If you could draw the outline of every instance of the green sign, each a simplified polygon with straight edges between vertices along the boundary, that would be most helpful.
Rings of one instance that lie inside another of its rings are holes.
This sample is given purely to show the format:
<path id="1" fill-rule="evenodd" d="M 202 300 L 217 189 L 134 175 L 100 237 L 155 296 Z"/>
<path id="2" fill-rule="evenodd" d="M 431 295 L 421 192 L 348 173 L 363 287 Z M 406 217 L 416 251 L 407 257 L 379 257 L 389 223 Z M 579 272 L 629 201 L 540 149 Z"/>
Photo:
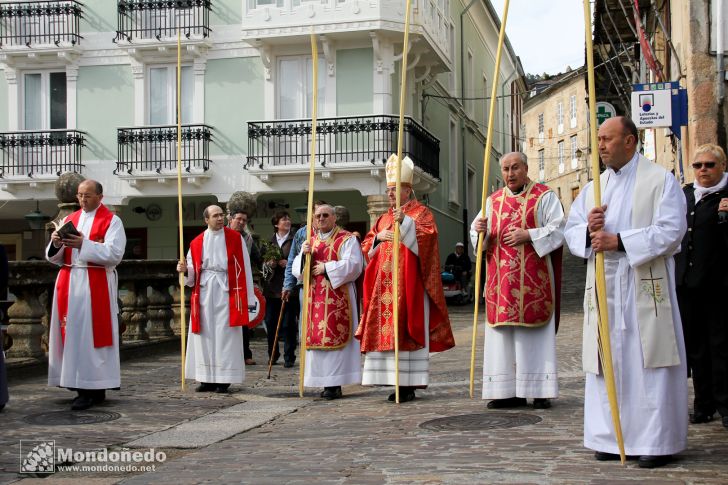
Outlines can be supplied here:
<path id="1" fill-rule="evenodd" d="M 611 103 L 605 102 L 597 102 L 597 110 L 596 114 L 597 122 L 597 127 L 601 126 L 603 122 L 612 117 L 616 116 L 616 111 L 614 107 Z"/>

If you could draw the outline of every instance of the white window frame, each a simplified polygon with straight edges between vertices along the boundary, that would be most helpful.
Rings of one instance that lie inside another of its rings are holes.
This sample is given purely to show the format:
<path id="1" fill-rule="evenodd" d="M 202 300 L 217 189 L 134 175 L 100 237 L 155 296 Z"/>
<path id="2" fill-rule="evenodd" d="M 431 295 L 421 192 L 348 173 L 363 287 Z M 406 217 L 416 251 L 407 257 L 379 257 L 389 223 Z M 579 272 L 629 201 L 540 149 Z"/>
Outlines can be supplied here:
<path id="1" fill-rule="evenodd" d="M 545 179 L 545 150 L 541 148 L 538 152 L 538 167 L 539 179 L 542 183 Z"/>
<path id="2" fill-rule="evenodd" d="M 559 174 L 563 174 L 565 170 L 565 147 L 564 140 L 560 140 L 557 145 L 558 155 L 558 170 Z"/>
<path id="3" fill-rule="evenodd" d="M 475 118 L 475 104 L 473 99 L 468 99 L 475 96 L 474 83 L 474 56 L 472 51 L 469 47 L 467 50 L 466 63 L 466 80 L 467 80 L 465 92 L 464 94 L 466 106 L 466 110 L 472 120 Z"/>
<path id="4" fill-rule="evenodd" d="M 545 140 L 544 129 L 544 113 L 542 112 L 543 113 L 539 113 L 537 118 L 538 122 L 538 140 L 540 144 L 543 144 Z"/>
<path id="5" fill-rule="evenodd" d="M 51 120 L 50 97 L 50 76 L 54 73 L 66 73 L 66 127 L 61 129 L 70 129 L 69 103 L 68 102 L 69 95 L 68 76 L 65 69 L 46 69 L 44 70 L 23 70 L 20 74 L 20 81 L 18 119 L 18 126 L 20 130 L 35 131 L 44 131 L 51 130 L 50 126 Z M 27 129 L 25 124 L 26 120 L 25 113 L 26 113 L 25 96 L 26 87 L 25 86 L 25 76 L 29 74 L 41 74 L 41 127 L 36 129 Z"/>
<path id="6" fill-rule="evenodd" d="M 578 165 L 578 158 L 576 154 L 578 150 L 578 140 L 576 135 L 572 135 L 570 138 L 571 148 L 571 168 L 576 169 Z"/>
<path id="7" fill-rule="evenodd" d="M 572 129 L 577 127 L 577 110 L 576 95 L 571 95 L 570 98 L 570 128 L 573 128 Z"/>
<path id="8" fill-rule="evenodd" d="M 298 93 L 298 100 L 297 98 L 299 112 L 303 114 L 297 118 L 304 119 L 310 117 L 308 93 L 311 87 L 310 85 L 312 80 L 307 74 L 307 70 L 308 62 L 313 60 L 311 55 L 295 55 L 289 56 L 277 56 L 276 61 L 275 104 L 275 108 L 276 118 L 283 118 L 281 114 L 281 102 L 280 95 L 282 89 L 281 61 L 297 60 L 299 63 L 299 75 L 302 82 L 302 91 Z M 319 106 L 317 114 L 319 118 L 326 116 L 328 81 L 326 74 L 326 60 L 320 57 L 319 60 L 319 71 L 318 81 L 322 92 L 318 97 Z"/>
<path id="9" fill-rule="evenodd" d="M 557 133 L 561 135 L 564 131 L 564 110 L 563 101 L 558 101 L 556 108 Z"/>
<path id="10" fill-rule="evenodd" d="M 150 64 L 145 66 L 146 82 L 147 88 L 145 93 L 144 114 L 144 121 L 146 125 L 152 125 L 151 120 L 151 75 L 152 69 L 158 69 L 165 68 L 167 71 L 167 88 L 166 92 L 167 98 L 167 114 L 169 122 L 161 125 L 176 125 L 177 121 L 177 101 L 176 97 L 177 83 L 177 66 L 173 64 L 164 63 L 166 64 Z M 182 64 L 181 68 L 190 68 L 192 75 L 191 81 L 192 97 L 191 110 L 188 121 L 182 121 L 183 124 L 194 124 L 195 101 L 197 97 L 195 82 L 194 68 L 192 64 Z"/>

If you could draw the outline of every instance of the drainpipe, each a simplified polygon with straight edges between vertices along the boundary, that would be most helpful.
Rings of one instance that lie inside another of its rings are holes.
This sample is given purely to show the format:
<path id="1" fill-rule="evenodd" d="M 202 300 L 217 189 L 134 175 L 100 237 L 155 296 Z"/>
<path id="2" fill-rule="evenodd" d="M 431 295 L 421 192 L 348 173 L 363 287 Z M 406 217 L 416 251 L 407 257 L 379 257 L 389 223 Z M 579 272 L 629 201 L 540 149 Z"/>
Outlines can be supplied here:
<path id="1" fill-rule="evenodd" d="M 461 160 L 463 175 L 463 217 L 462 240 L 464 244 L 469 240 L 469 220 L 467 204 L 468 198 L 466 154 L 465 147 L 465 125 L 464 118 L 465 114 L 464 99 L 464 16 L 477 0 L 471 0 L 461 13 L 459 22 L 460 26 L 460 98 L 461 108 L 463 111 L 463 115 L 460 120 L 461 144 Z"/>
<path id="2" fill-rule="evenodd" d="M 725 80 L 724 65 L 724 52 L 723 48 L 724 40 L 723 9 L 723 0 L 715 0 L 716 4 L 716 56 L 717 82 L 716 89 L 718 105 L 721 106 L 725 95 L 725 89 L 724 84 Z"/>

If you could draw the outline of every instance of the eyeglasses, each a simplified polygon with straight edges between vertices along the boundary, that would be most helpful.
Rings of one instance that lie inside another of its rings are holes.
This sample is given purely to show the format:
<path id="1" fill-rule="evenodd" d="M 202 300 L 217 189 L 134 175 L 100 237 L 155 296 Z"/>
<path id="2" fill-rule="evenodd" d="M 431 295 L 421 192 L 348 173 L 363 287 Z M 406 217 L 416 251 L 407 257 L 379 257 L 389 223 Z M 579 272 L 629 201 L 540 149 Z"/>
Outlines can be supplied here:
<path id="1" fill-rule="evenodd" d="M 704 165 L 706 169 L 710 169 L 714 168 L 716 166 L 717 162 L 713 161 L 708 161 L 710 162 L 696 162 L 692 163 L 692 168 L 698 170 L 702 169 Z"/>
<path id="2" fill-rule="evenodd" d="M 327 218 L 331 216 L 332 215 L 328 213 L 325 213 L 321 214 L 317 214 L 316 213 L 315 218 L 319 219 L 322 218 Z"/>
<path id="3" fill-rule="evenodd" d="M 82 199 L 88 199 L 92 198 L 96 196 L 96 194 L 77 194 L 77 198 Z"/>

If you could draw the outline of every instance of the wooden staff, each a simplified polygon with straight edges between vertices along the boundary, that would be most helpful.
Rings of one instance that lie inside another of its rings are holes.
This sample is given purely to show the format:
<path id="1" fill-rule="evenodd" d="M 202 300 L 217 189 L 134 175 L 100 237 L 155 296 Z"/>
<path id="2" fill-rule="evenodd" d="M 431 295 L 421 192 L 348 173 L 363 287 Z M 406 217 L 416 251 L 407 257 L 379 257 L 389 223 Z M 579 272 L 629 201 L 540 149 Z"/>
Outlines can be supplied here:
<path id="1" fill-rule="evenodd" d="M 309 180 L 306 225 L 306 242 L 310 243 L 313 231 L 311 231 L 313 215 L 313 202 L 315 167 L 317 120 L 318 86 L 318 59 L 317 38 L 312 28 L 310 36 L 312 57 L 312 68 L 313 96 L 312 105 L 311 138 L 309 168 Z M 301 325 L 299 392 L 299 396 L 303 398 L 304 390 L 304 382 L 306 355 L 306 341 L 308 321 L 308 302 L 310 290 L 311 268 L 311 256 L 310 251 L 305 257 L 303 277 L 303 295 Z"/>
<path id="2" fill-rule="evenodd" d="M 401 194 L 401 173 L 403 144 L 405 100 L 406 98 L 407 66 L 409 35 L 409 24 L 411 5 L 411 0 L 406 0 L 406 6 L 402 57 L 398 131 L 397 146 L 396 176 L 395 203 L 396 211 L 401 208 L 400 198 Z M 400 404 L 399 373 L 399 307 L 398 303 L 399 291 L 399 267 L 400 245 L 400 223 L 396 218 L 394 222 L 393 251 L 393 286 L 394 290 L 393 311 L 395 368 L 395 402 Z"/>
<path id="3" fill-rule="evenodd" d="M 597 303 L 599 318 L 598 328 L 599 332 L 598 346 L 609 404 L 621 461 L 624 466 L 626 459 L 617 396 L 611 351 L 604 263 L 604 252 L 596 252 L 595 259 Z M 598 152 L 595 148 L 597 143 L 596 101 L 590 0 L 583 0 L 583 4 L 588 75 L 590 130 L 592 172 L 594 176 L 592 183 L 595 207 L 601 207 L 601 188 Z"/>
<path id="4" fill-rule="evenodd" d="M 186 258 L 184 252 L 183 229 L 182 189 L 181 148 L 181 32 L 178 28 L 177 51 L 177 182 L 179 233 L 179 252 L 180 262 L 186 266 Z M 181 388 L 183 392 L 186 388 L 185 364 L 186 356 L 186 319 L 185 296 L 185 278 L 184 273 L 179 273 L 180 297 L 180 320 L 181 342 Z"/>
<path id="5" fill-rule="evenodd" d="M 497 90 L 497 80 L 499 77 L 499 70 L 503 45 L 505 37 L 505 30 L 508 14 L 509 4 L 509 0 L 505 0 L 504 4 L 503 17 L 500 28 L 497 51 L 492 84 L 486 142 L 484 153 L 484 162 L 482 188 L 482 196 L 481 213 L 484 218 L 486 217 L 486 211 L 490 166 L 490 158 L 492 146 L 492 138 Z M 477 333 L 479 306 L 480 295 L 477 295 L 477 288 L 474 308 L 472 334 L 469 391 L 470 398 L 474 398 L 474 382 L 475 360 Z M 476 254 L 476 266 L 475 279 L 476 285 L 479 285 L 482 272 L 482 253 L 485 233 L 481 232 L 478 235 L 478 240 Z"/>
<path id="6" fill-rule="evenodd" d="M 271 350 L 271 354 L 269 359 L 267 379 L 270 379 L 272 365 L 277 348 L 279 331 L 284 313 L 286 301 L 282 301 L 274 337 L 274 342 Z"/>

